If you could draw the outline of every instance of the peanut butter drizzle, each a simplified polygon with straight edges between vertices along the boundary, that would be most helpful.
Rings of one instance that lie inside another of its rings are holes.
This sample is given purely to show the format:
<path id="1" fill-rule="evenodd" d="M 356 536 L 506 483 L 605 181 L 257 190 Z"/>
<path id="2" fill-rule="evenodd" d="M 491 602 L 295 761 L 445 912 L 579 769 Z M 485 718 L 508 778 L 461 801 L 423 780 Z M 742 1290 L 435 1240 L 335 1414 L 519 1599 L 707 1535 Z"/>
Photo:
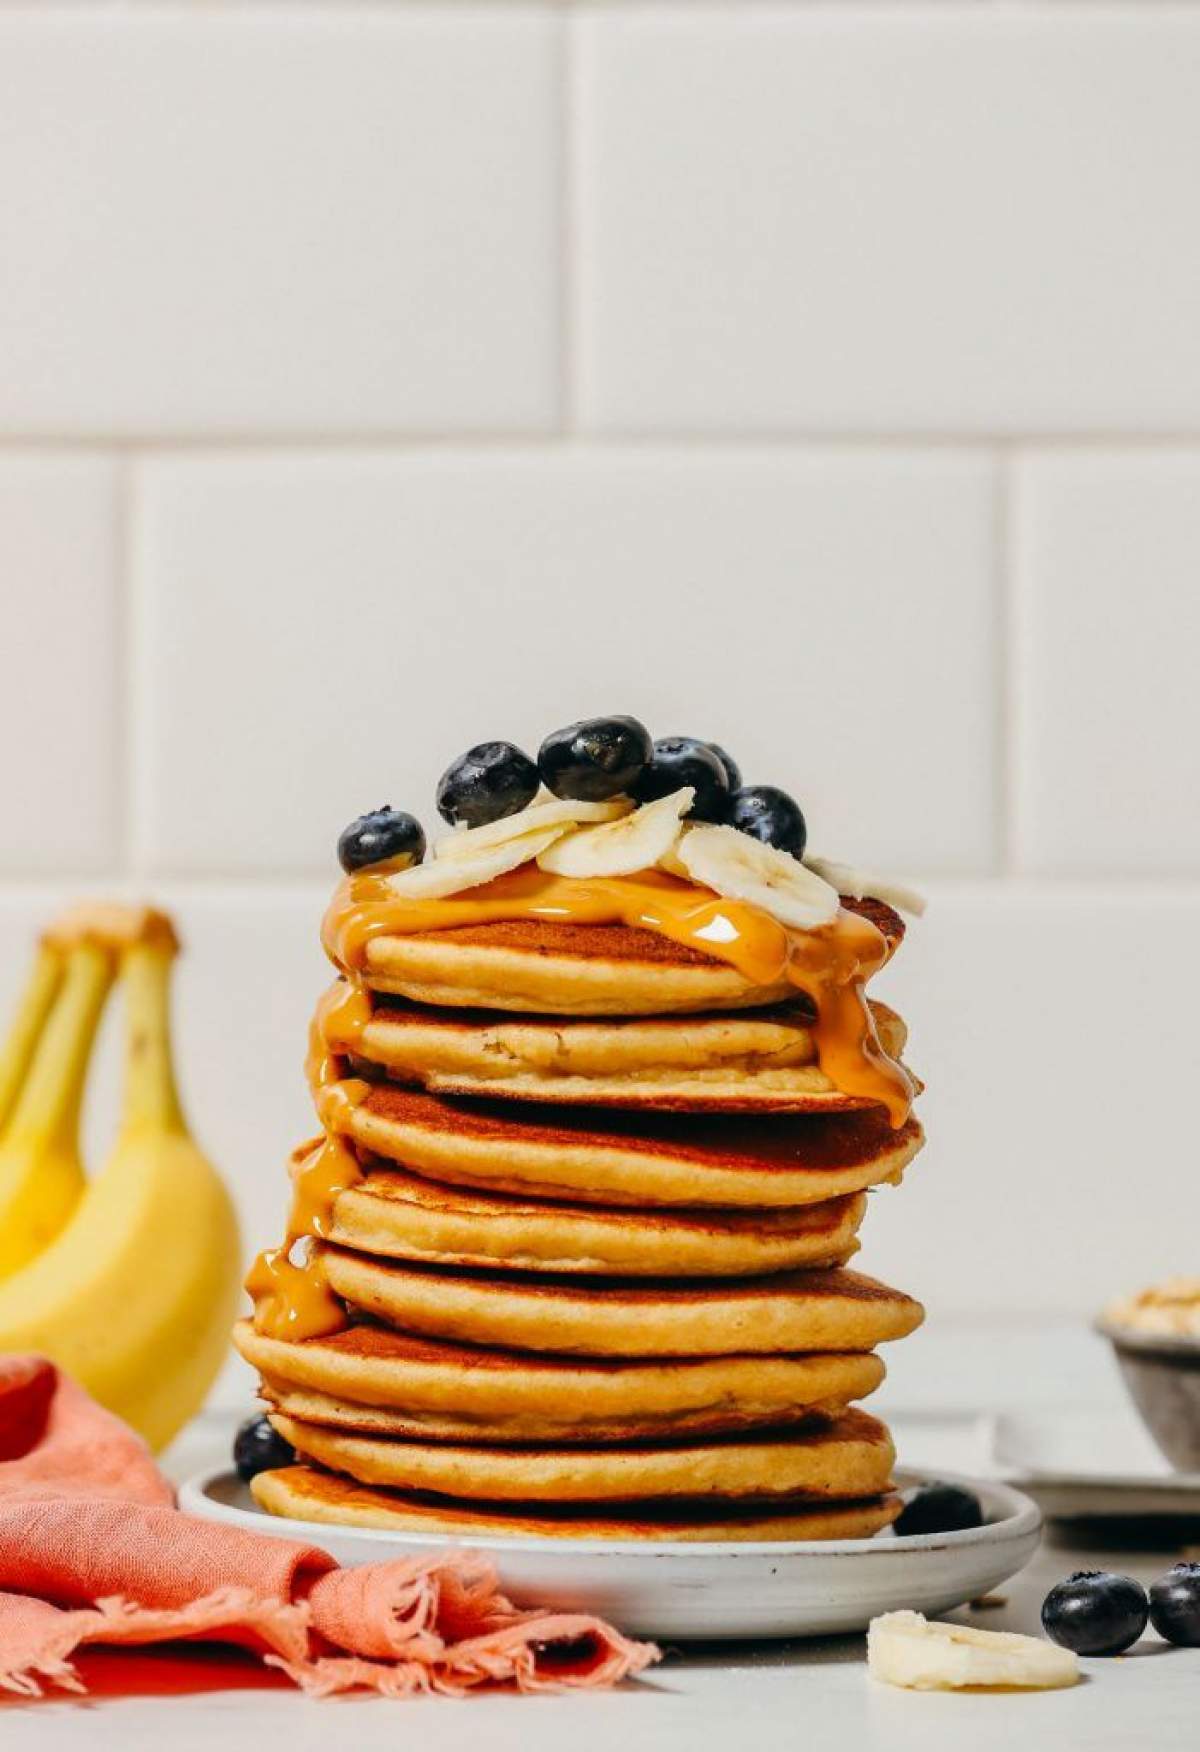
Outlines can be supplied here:
<path id="1" fill-rule="evenodd" d="M 349 1325 L 343 1305 L 328 1286 L 321 1258 L 312 1254 L 310 1238 L 327 1238 L 332 1230 L 334 1205 L 339 1194 L 362 1179 L 362 1171 L 352 1147 L 333 1131 L 294 1154 L 291 1166 L 293 1194 L 286 1234 L 282 1246 L 259 1253 L 244 1283 L 254 1302 L 254 1326 L 262 1335 L 278 1339 L 298 1340 L 331 1334 Z M 291 1258 L 294 1246 L 305 1241 L 305 1256 L 301 1261 Z"/>
<path id="2" fill-rule="evenodd" d="M 769 986 L 786 979 L 811 999 L 816 1011 L 815 1035 L 819 1064 L 840 1091 L 884 1104 L 894 1128 L 905 1123 L 914 1091 L 907 1073 L 883 1051 L 865 996 L 865 985 L 889 957 L 886 938 L 870 920 L 842 908 L 830 925 L 811 931 L 791 930 L 751 904 L 727 899 L 663 873 L 650 870 L 631 877 L 587 879 L 556 877 L 529 865 L 456 896 L 424 901 L 398 896 L 389 885 L 390 867 L 381 864 L 356 873 L 340 883 L 324 919 L 322 938 L 328 955 L 347 977 L 347 985 L 314 1024 L 321 1034 L 320 1052 L 359 1037 L 370 1010 L 359 982 L 374 937 L 446 930 L 502 920 L 543 919 L 588 924 L 622 924 L 647 929 L 729 963 L 754 985 Z"/>

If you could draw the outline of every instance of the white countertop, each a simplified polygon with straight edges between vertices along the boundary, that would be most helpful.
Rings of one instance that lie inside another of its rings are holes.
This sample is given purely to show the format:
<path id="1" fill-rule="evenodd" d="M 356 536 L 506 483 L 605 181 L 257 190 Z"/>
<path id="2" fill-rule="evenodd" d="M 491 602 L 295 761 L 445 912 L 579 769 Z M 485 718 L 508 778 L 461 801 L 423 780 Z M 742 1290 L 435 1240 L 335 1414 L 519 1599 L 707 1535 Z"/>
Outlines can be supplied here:
<path id="1" fill-rule="evenodd" d="M 264 1752 L 280 1742 L 291 1752 L 323 1752 L 350 1739 L 356 1752 L 413 1744 L 443 1752 L 557 1752 L 703 1752 L 706 1748 L 851 1747 L 857 1752 L 1009 1752 L 1012 1747 L 1166 1752 L 1195 1744 L 1200 1708 L 1200 1650 L 1170 1650 L 1150 1634 L 1135 1653 L 1116 1660 L 1084 1662 L 1085 1681 L 1071 1691 L 1032 1695 L 922 1695 L 877 1686 L 867 1677 L 861 1636 L 779 1645 L 692 1647 L 617 1693 L 524 1698 L 500 1693 L 399 1703 L 368 1697 L 315 1702 L 280 1684 L 262 1690 L 256 1666 L 232 1659 L 215 1667 L 206 1655 L 162 1652 L 136 1659 L 137 1696 L 103 1694 L 131 1677 L 128 1655 L 98 1653 L 87 1657 L 90 1700 L 0 1703 L 0 1739 L 6 1752 L 189 1752 L 223 1742 L 238 1752 Z M 947 1415 L 943 1420 L 905 1416 L 918 1373 L 910 1368 L 880 1406 L 896 1423 L 902 1456 L 912 1464 L 963 1464 L 964 1414 L 978 1408 L 981 1355 L 993 1405 L 1054 1405 L 1068 1382 L 1078 1405 L 1120 1404 L 1105 1356 L 1079 1331 L 1041 1327 L 1015 1331 L 1010 1324 L 1001 1332 L 976 1326 L 929 1336 L 924 1344 L 923 1405 Z M 1148 1582 L 1177 1559 L 1179 1549 L 1110 1551 L 1077 1544 L 1062 1546 L 1054 1529 L 1029 1569 L 1004 1588 L 1005 1607 L 953 1616 L 991 1628 L 1037 1632 L 1039 1605 L 1050 1584 L 1076 1568 L 1117 1567 Z M 223 1457 L 233 1416 L 228 1411 L 201 1419 L 169 1458 L 177 1475 Z"/>

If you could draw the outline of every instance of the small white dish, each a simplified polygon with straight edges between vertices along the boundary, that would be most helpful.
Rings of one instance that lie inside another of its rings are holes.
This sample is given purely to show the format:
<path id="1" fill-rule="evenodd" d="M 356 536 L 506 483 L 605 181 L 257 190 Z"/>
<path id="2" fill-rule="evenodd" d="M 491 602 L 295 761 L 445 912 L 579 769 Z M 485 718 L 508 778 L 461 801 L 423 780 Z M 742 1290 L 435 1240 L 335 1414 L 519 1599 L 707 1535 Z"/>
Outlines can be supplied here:
<path id="1" fill-rule="evenodd" d="M 632 1634 L 683 1639 L 803 1637 L 860 1631 L 879 1613 L 904 1608 L 939 1614 L 997 1587 L 1024 1566 L 1037 1547 L 1042 1519 L 1036 1504 L 1005 1482 L 938 1473 L 978 1494 L 987 1521 L 982 1527 L 953 1533 L 898 1538 L 888 1530 L 868 1540 L 791 1543 L 647 1543 L 500 1537 L 474 1539 L 470 1546 L 494 1557 L 510 1596 L 559 1610 L 597 1612 Z M 464 1543 L 447 1536 L 419 1536 L 285 1519 L 262 1512 L 234 1472 L 224 1468 L 199 1473 L 180 1487 L 179 1506 L 191 1514 L 264 1533 L 319 1545 L 346 1566 L 371 1563 Z M 896 1475 L 901 1489 L 923 1482 L 922 1475 L 903 1470 Z"/>
<path id="2" fill-rule="evenodd" d="M 1006 1479 L 1034 1498 L 1048 1517 L 1065 1518 L 1200 1514 L 1200 1473 L 1175 1472 L 1168 1466 L 1139 1420 L 1123 1408 L 1112 1413 L 1000 1414 L 992 1420 L 988 1460 Z"/>

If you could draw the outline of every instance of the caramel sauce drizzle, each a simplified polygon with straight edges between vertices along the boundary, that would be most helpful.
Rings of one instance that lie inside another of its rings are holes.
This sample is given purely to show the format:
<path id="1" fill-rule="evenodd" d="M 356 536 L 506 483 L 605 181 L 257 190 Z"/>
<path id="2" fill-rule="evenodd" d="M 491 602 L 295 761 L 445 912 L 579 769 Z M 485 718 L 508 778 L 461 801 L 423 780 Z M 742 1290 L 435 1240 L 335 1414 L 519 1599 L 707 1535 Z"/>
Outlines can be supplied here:
<path id="1" fill-rule="evenodd" d="M 328 1287 L 320 1256 L 312 1254 L 310 1242 L 330 1235 L 336 1198 L 364 1174 L 347 1134 L 349 1116 L 371 1087 L 364 1079 L 344 1075 L 346 1056 L 357 1052 L 373 1008 L 362 978 L 373 938 L 515 919 L 547 919 L 587 924 L 622 924 L 648 929 L 728 963 L 757 986 L 789 982 L 813 1001 L 818 1063 L 839 1090 L 884 1104 L 894 1128 L 905 1123 L 914 1091 L 906 1071 L 884 1052 L 865 995 L 865 985 L 888 959 L 888 942 L 872 922 L 843 908 L 829 926 L 810 931 L 790 929 L 748 903 L 727 900 L 664 873 L 648 871 L 632 877 L 593 879 L 560 878 L 527 866 L 457 896 L 428 901 L 405 899 L 389 888 L 390 866 L 379 864 L 343 880 L 330 904 L 321 932 L 326 951 L 345 977 L 321 997 L 310 1027 L 306 1070 L 325 1136 L 295 1153 L 292 1164 L 293 1196 L 284 1243 L 259 1255 L 246 1278 L 257 1331 L 274 1338 L 297 1340 L 330 1334 L 349 1325 L 344 1306 Z M 296 1243 L 303 1243 L 307 1257 L 292 1259 Z"/>
<path id="2" fill-rule="evenodd" d="M 587 924 L 621 924 L 648 929 L 728 963 L 754 984 L 768 986 L 787 980 L 810 998 L 816 1011 L 815 1034 L 819 1064 L 840 1091 L 883 1104 L 895 1128 L 906 1120 L 915 1090 L 909 1076 L 882 1048 L 865 995 L 866 984 L 888 959 L 887 939 L 870 920 L 843 908 L 829 925 L 809 932 L 786 927 L 751 904 L 727 899 L 661 872 L 648 871 L 629 877 L 586 879 L 557 877 L 528 865 L 456 896 L 424 901 L 399 897 L 389 885 L 389 867 L 381 864 L 353 874 L 339 885 L 324 919 L 322 938 L 328 954 L 356 992 L 376 936 L 451 929 L 501 920 L 544 919 Z M 356 1026 L 357 1000 L 347 994 L 324 1019 L 323 1028 Z"/>

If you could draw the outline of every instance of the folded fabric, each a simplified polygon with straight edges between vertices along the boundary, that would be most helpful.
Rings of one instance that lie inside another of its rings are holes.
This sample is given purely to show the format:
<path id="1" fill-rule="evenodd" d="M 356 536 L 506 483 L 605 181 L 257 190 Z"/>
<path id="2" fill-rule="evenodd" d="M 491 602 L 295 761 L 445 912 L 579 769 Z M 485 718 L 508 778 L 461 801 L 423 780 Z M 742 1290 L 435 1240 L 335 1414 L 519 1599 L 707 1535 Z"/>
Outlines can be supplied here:
<path id="1" fill-rule="evenodd" d="M 431 1692 L 457 1696 L 482 1683 L 509 1683 L 528 1691 L 614 1685 L 659 1658 L 653 1645 L 632 1641 L 592 1615 L 517 1609 L 500 1591 L 494 1566 L 476 1553 L 446 1552 L 358 1568 L 341 1568 L 319 1548 L 184 1515 L 172 1507 L 172 1492 L 140 1439 L 43 1358 L 0 1355 L 0 1688 L 37 1697 L 45 1686 L 85 1689 L 69 1656 L 84 1644 L 118 1645 L 205 1638 L 250 1648 L 315 1696 L 364 1687 L 394 1697 Z"/>

